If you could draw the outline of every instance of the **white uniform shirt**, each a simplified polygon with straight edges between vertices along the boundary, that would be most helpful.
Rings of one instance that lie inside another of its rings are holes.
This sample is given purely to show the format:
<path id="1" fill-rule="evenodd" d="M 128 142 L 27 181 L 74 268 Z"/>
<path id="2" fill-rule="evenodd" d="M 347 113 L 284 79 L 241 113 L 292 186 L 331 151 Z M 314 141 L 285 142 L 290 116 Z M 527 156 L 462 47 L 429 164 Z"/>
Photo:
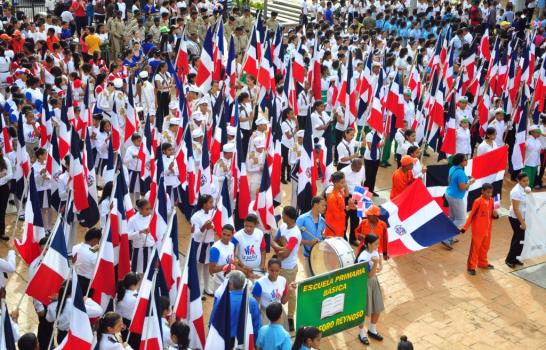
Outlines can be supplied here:
<path id="1" fill-rule="evenodd" d="M 179 185 L 180 183 L 179 176 L 179 172 L 177 163 L 174 157 L 172 156 L 169 157 L 165 155 L 163 155 L 163 162 L 165 174 L 165 186 L 171 186 L 175 187 Z M 172 169 L 170 169 L 170 164 L 174 162 Z"/>
<path id="2" fill-rule="evenodd" d="M 534 138 L 532 135 L 527 138 L 525 149 L 525 159 L 524 166 L 537 167 L 540 165 L 540 157 L 542 146 L 539 138 Z"/>
<path id="3" fill-rule="evenodd" d="M 498 148 L 498 147 L 495 141 L 493 141 L 492 145 L 489 145 L 485 140 L 481 142 L 477 149 L 477 154 L 478 156 L 482 154 L 486 153 L 495 149 Z"/>
<path id="4" fill-rule="evenodd" d="M 499 147 L 504 145 L 504 134 L 506 130 L 506 126 L 504 121 L 503 120 L 499 121 L 495 119 L 489 125 L 490 127 L 494 127 L 496 130 L 496 137 L 495 142 Z"/>
<path id="5" fill-rule="evenodd" d="M 135 145 L 130 145 L 126 150 L 124 159 L 124 163 L 127 167 L 128 170 L 136 171 L 140 171 L 141 163 L 140 159 L 138 158 L 139 150 Z"/>
<path id="6" fill-rule="evenodd" d="M 510 192 L 510 201 L 515 200 L 519 201 L 519 210 L 524 219 L 525 218 L 526 206 L 526 195 L 527 195 L 524 188 L 518 183 L 514 187 Z M 510 208 L 509 216 L 513 218 L 517 219 L 512 205 L 511 203 Z"/>
<path id="7" fill-rule="evenodd" d="M 153 237 L 151 233 L 143 234 L 139 232 L 145 229 L 150 228 L 150 222 L 153 215 L 149 215 L 145 217 L 140 214 L 141 213 L 137 213 L 129 219 L 128 224 L 128 239 L 133 241 L 133 248 L 152 247 L 155 242 Z"/>
<path id="8" fill-rule="evenodd" d="M 126 290 L 125 294 L 122 300 L 116 303 L 116 310 L 121 316 L 121 317 L 129 320 L 133 320 L 132 319 L 134 313 L 138 295 L 138 291 Z"/>
<path id="9" fill-rule="evenodd" d="M 42 171 L 46 168 L 46 164 L 43 164 L 38 161 L 37 161 L 31 166 L 34 170 L 34 176 L 36 184 L 37 191 L 43 191 L 50 190 L 51 188 L 51 181 L 50 174 L 48 174 L 46 170 L 46 173 L 44 178 L 40 173 Z"/>
<path id="10" fill-rule="evenodd" d="M 70 324 L 70 320 L 72 315 L 73 307 L 73 302 L 71 296 L 67 296 L 65 302 L 65 306 L 58 319 L 57 325 L 59 330 L 64 331 L 68 331 Z M 102 307 L 90 298 L 85 300 L 85 306 L 87 314 L 90 318 L 100 317 L 103 313 Z M 48 305 L 47 309 L 46 320 L 50 322 L 54 322 L 57 317 L 57 309 L 58 301 L 55 301 Z"/>
<path id="11" fill-rule="evenodd" d="M 77 274 L 84 277 L 88 279 L 92 279 L 97 261 L 98 257 L 98 253 L 91 250 L 92 247 L 88 244 L 84 242 L 73 246 L 72 250 L 72 254 L 76 256 L 76 261 L 74 265 Z"/>
<path id="12" fill-rule="evenodd" d="M 233 242 L 236 247 L 236 256 L 244 265 L 252 269 L 259 269 L 261 261 L 261 251 L 265 246 L 264 235 L 262 231 L 256 228 L 251 235 L 247 234 L 243 229 L 235 233 L 233 238 Z"/>
<path id="13" fill-rule="evenodd" d="M 364 165 L 359 172 L 354 172 L 351 167 L 350 165 L 345 167 L 340 171 L 345 174 L 345 177 L 347 185 L 349 190 L 349 194 L 353 194 L 356 186 L 363 186 L 363 185 L 365 178 L 365 169 Z"/>
<path id="14" fill-rule="evenodd" d="M 9 250 L 6 259 L 0 259 L 0 288 L 5 287 L 7 282 L 6 274 L 9 273 L 15 272 L 16 268 L 15 250 Z"/>
<path id="15" fill-rule="evenodd" d="M 206 231 L 201 231 L 201 227 L 202 228 L 206 221 L 211 220 L 212 222 L 213 216 L 213 211 L 211 210 L 207 213 L 201 209 L 193 214 L 190 220 L 192 231 L 192 238 L 197 242 L 202 242 L 207 243 L 214 242 L 215 232 L 214 228 L 205 230 Z"/>
<path id="16" fill-rule="evenodd" d="M 470 136 L 470 132 L 469 128 L 465 129 L 458 127 L 456 133 L 456 153 L 461 153 L 467 155 L 471 154 Z"/>
<path id="17" fill-rule="evenodd" d="M 325 130 L 319 130 L 316 128 L 326 125 L 330 122 L 330 118 L 325 111 L 320 114 L 316 111 L 311 114 L 311 121 L 313 129 L 313 138 L 319 138 L 319 140 L 321 140 L 323 136 Z"/>
<path id="18" fill-rule="evenodd" d="M 4 186 L 6 184 L 12 179 L 13 173 L 13 165 L 8 157 L 4 155 L 3 157 L 6 164 L 6 169 L 2 171 L 0 171 L 0 186 Z"/>
<path id="19" fill-rule="evenodd" d="M 296 135 L 298 128 L 295 121 L 287 119 L 287 120 L 283 121 L 281 125 L 282 133 L 281 144 L 286 147 L 291 148 L 293 146 Z M 285 134 L 291 135 L 289 139 L 287 135 Z"/>
<path id="20" fill-rule="evenodd" d="M 128 344 L 126 348 L 122 343 L 119 342 L 119 341 L 114 335 L 110 334 L 103 334 L 100 341 L 98 350 L 133 350 Z"/>
<path id="21" fill-rule="evenodd" d="M 366 147 L 364 154 L 364 159 L 367 160 L 379 160 L 380 158 L 380 149 L 376 149 L 376 159 L 372 159 L 372 155 L 370 149 L 370 147 Z M 370 132 L 366 134 L 366 143 L 371 145 L 373 141 L 374 133 Z M 383 139 L 384 138 L 380 135 L 379 134 L 380 139 L 379 143 L 381 143 Z"/>
<path id="22" fill-rule="evenodd" d="M 336 147 L 338 155 L 339 163 L 342 164 L 350 164 L 351 160 L 342 161 L 342 159 L 354 155 L 359 146 L 358 142 L 354 139 L 350 141 L 349 142 L 344 139 L 342 139 L 340 143 Z"/>

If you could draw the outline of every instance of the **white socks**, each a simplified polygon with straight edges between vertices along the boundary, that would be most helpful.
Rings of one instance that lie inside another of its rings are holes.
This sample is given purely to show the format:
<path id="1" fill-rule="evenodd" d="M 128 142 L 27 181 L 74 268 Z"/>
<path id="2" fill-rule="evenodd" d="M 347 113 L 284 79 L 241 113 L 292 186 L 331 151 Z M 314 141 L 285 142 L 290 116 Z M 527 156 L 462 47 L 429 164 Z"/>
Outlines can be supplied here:
<path id="1" fill-rule="evenodd" d="M 371 323 L 369 329 L 370 332 L 374 334 L 377 334 L 376 324 Z"/>
<path id="2" fill-rule="evenodd" d="M 360 338 L 364 338 L 367 337 L 366 331 L 364 327 L 362 328 L 360 328 L 360 330 L 359 334 Z"/>

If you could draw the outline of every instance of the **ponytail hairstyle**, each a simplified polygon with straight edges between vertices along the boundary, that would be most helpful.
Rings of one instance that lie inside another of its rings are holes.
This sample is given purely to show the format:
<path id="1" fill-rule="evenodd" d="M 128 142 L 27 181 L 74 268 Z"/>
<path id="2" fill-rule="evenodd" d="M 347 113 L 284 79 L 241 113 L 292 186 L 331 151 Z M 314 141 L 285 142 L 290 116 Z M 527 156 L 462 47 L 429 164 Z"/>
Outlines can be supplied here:
<path id="1" fill-rule="evenodd" d="M 61 286 L 58 293 L 58 301 L 55 313 L 60 316 L 64 310 L 66 303 L 67 298 L 71 296 L 72 287 L 72 283 L 71 280 L 66 280 Z M 66 290 L 66 295 L 65 293 Z"/>
<path id="2" fill-rule="evenodd" d="M 97 322 L 97 343 L 100 343 L 102 336 L 106 332 L 109 327 L 111 328 L 115 326 L 118 321 L 121 320 L 121 315 L 115 312 L 106 312 Z"/>
<path id="3" fill-rule="evenodd" d="M 118 282 L 117 289 L 117 302 L 118 302 L 122 301 L 125 295 L 127 290 L 134 286 L 138 284 L 140 280 L 140 278 L 138 274 L 134 272 L 128 272 L 122 280 Z"/>
<path id="4" fill-rule="evenodd" d="M 359 250 L 357 256 L 356 254 L 357 258 L 355 261 L 355 264 L 358 260 L 358 257 L 363 251 L 367 249 L 368 246 L 378 240 L 378 236 L 374 234 L 367 234 L 364 239 L 364 243 L 360 249 Z"/>
<path id="5" fill-rule="evenodd" d="M 319 336 L 321 332 L 318 328 L 310 326 L 308 327 L 304 326 L 299 328 L 296 333 L 295 339 L 293 345 L 291 349 L 294 350 L 299 350 L 302 346 L 306 344 L 307 341 L 311 339 L 311 340 L 314 339 Z"/>
<path id="6" fill-rule="evenodd" d="M 176 345 L 179 350 L 186 350 L 189 346 L 189 338 L 190 330 L 189 326 L 185 323 L 181 321 L 175 321 L 171 326 L 170 330 L 171 338 L 176 337 Z"/>
<path id="7" fill-rule="evenodd" d="M 142 209 L 148 204 L 149 204 L 149 200 L 144 198 L 143 198 L 136 200 L 136 205 L 137 209 L 141 210 Z"/>

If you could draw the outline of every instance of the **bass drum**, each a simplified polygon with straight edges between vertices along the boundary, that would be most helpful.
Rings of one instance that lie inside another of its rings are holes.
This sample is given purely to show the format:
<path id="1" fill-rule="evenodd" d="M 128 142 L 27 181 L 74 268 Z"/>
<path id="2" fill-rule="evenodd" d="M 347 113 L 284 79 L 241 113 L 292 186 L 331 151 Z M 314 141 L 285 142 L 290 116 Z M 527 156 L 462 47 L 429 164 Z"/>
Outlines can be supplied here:
<path id="1" fill-rule="evenodd" d="M 310 253 L 310 257 L 309 259 L 311 272 L 313 276 L 322 274 L 341 268 L 353 265 L 356 258 L 355 252 L 348 242 L 342 238 L 338 237 L 333 238 L 328 238 L 314 245 Z"/>

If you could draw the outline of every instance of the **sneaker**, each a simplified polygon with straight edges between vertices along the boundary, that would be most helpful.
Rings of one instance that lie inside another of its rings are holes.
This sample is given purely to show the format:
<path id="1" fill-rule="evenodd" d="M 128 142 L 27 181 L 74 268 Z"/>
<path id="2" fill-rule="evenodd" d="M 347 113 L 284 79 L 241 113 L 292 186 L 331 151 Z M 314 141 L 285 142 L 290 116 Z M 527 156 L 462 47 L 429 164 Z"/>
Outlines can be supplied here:
<path id="1" fill-rule="evenodd" d="M 289 332 L 294 332 L 295 328 L 294 323 L 294 319 L 288 318 Z"/>

